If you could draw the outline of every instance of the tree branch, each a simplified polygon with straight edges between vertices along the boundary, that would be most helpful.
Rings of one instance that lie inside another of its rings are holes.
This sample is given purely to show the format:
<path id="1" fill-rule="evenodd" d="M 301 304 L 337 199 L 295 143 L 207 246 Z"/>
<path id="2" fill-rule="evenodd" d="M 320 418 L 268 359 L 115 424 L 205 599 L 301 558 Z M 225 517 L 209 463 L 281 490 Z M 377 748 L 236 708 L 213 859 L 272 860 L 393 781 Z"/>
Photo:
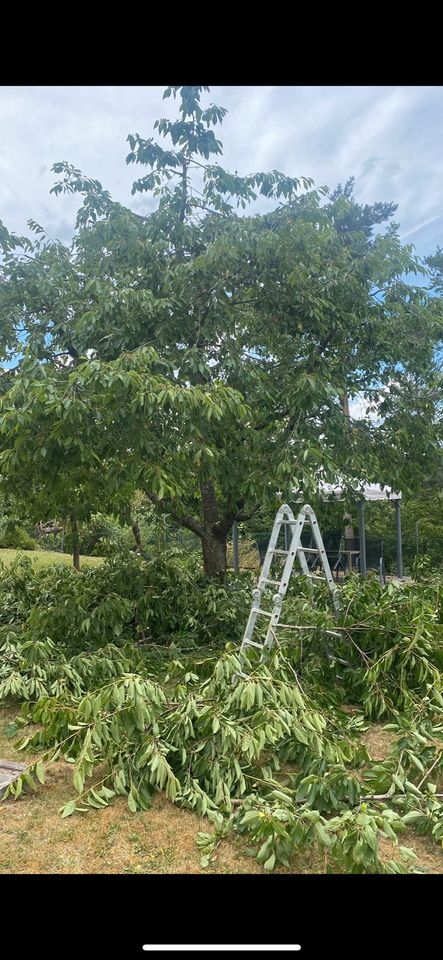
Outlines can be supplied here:
<path id="1" fill-rule="evenodd" d="M 201 538 L 203 537 L 203 529 L 200 523 L 190 516 L 182 515 L 173 508 L 168 500 L 159 498 L 156 494 L 146 491 L 148 497 L 153 504 L 158 507 L 163 509 L 167 513 L 180 525 L 191 531 Z"/>
<path id="2" fill-rule="evenodd" d="M 242 522 L 248 520 L 256 513 L 259 508 L 259 504 L 255 505 L 250 512 L 246 513 L 243 512 L 244 500 L 239 500 L 236 507 L 226 511 L 224 515 L 217 523 L 213 524 L 212 529 L 214 533 L 221 537 L 226 537 L 234 522 Z"/>

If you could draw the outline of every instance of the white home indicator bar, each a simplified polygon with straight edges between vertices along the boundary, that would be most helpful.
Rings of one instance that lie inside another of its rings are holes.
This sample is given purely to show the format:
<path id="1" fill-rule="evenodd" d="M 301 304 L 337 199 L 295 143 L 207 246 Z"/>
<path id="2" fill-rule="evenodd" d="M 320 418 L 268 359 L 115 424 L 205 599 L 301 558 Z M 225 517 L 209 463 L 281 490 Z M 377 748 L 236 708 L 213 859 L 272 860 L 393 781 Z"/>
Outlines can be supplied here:
<path id="1" fill-rule="evenodd" d="M 162 952 L 254 952 L 289 952 L 302 950 L 300 944 L 143 944 L 143 951 Z"/>

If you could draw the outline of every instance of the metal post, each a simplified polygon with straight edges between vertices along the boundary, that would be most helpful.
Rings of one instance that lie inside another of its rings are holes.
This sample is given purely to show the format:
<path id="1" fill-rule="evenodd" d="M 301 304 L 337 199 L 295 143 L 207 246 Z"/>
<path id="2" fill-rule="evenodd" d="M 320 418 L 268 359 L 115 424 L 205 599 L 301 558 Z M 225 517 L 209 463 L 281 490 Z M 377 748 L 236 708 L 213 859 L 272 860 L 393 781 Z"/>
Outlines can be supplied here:
<path id="1" fill-rule="evenodd" d="M 238 534 L 238 530 L 237 523 L 238 522 L 234 521 L 233 526 L 233 564 L 235 573 L 239 573 L 240 566 L 239 563 L 239 555 Z"/>
<path id="2" fill-rule="evenodd" d="M 396 536 L 397 558 L 397 574 L 399 578 L 403 577 L 402 545 L 401 516 L 401 503 L 400 499 L 395 499 L 396 519 Z"/>
<path id="3" fill-rule="evenodd" d="M 366 555 L 365 529 L 364 512 L 365 504 L 364 500 L 359 500 L 357 505 L 358 509 L 359 531 L 360 569 L 360 573 L 363 578 L 366 578 L 367 574 Z"/>

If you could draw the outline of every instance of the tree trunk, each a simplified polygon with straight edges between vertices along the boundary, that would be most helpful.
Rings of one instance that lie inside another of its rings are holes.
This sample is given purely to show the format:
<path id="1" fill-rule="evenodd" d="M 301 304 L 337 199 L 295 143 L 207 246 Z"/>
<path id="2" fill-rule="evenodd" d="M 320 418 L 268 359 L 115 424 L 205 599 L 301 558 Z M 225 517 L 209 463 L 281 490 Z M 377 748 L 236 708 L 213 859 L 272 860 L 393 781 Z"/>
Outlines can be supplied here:
<path id="1" fill-rule="evenodd" d="M 214 485 L 211 480 L 201 482 L 200 487 L 202 502 L 203 523 L 202 528 L 202 548 L 205 574 L 209 577 L 224 580 L 227 569 L 227 532 L 217 531 L 216 526 L 219 521 L 219 515 Z"/>
<path id="2" fill-rule="evenodd" d="M 76 515 L 74 512 L 71 516 L 71 525 L 73 545 L 73 565 L 76 570 L 80 572 L 80 546 L 78 526 Z"/>
<path id="3" fill-rule="evenodd" d="M 132 525 L 132 530 L 134 537 L 138 553 L 141 554 L 143 549 L 143 545 L 142 544 L 140 528 L 138 522 L 134 521 Z"/>
<path id="4" fill-rule="evenodd" d="M 202 543 L 202 548 L 205 574 L 209 577 L 224 580 L 227 570 L 227 537 L 234 521 L 248 519 L 257 511 L 258 505 L 248 514 L 241 514 L 244 503 L 240 500 L 235 504 L 225 504 L 225 512 L 221 518 L 219 514 L 214 484 L 211 480 L 202 480 L 200 484 L 201 502 L 201 521 L 183 512 L 181 504 L 178 509 L 167 499 L 161 499 L 150 491 L 146 490 L 147 495 L 153 504 L 160 510 L 167 513 L 181 526 L 197 535 Z"/>
<path id="5" fill-rule="evenodd" d="M 223 581 L 226 575 L 227 567 L 227 546 L 226 537 L 221 537 L 217 536 L 212 533 L 207 533 L 202 540 L 202 545 L 204 565 L 204 572 L 208 577 L 217 578 Z"/>

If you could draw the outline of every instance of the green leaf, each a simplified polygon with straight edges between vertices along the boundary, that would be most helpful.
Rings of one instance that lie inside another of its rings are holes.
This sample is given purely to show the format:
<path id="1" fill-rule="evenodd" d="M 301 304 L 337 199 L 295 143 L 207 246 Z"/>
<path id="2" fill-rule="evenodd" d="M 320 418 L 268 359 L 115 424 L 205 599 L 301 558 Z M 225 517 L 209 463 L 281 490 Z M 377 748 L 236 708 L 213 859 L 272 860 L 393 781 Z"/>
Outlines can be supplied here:
<path id="1" fill-rule="evenodd" d="M 403 783 L 400 779 L 396 774 L 392 774 L 392 778 L 394 782 L 401 792 L 404 793 L 405 791 L 405 787 Z"/>
<path id="2" fill-rule="evenodd" d="M 44 769 L 42 761 L 38 761 L 35 768 L 35 773 L 38 780 L 41 784 L 45 784 L 45 778 Z"/>
<path id="3" fill-rule="evenodd" d="M 414 822 L 415 820 L 422 819 L 424 815 L 421 811 L 410 811 L 402 817 L 402 822 L 407 823 Z"/>
<path id="4" fill-rule="evenodd" d="M 420 790 L 418 790 L 416 786 L 408 780 L 405 780 L 405 787 L 407 791 L 414 794 L 415 796 L 422 797 Z"/>
<path id="5" fill-rule="evenodd" d="M 83 793 L 84 787 L 84 779 L 82 775 L 79 770 L 76 770 L 73 779 L 73 784 L 75 788 L 79 794 Z"/>
<path id="6" fill-rule="evenodd" d="M 332 838 L 328 834 L 322 825 L 318 821 L 314 826 L 315 834 L 316 832 L 317 837 L 321 843 L 329 849 L 331 848 L 332 844 Z"/>

